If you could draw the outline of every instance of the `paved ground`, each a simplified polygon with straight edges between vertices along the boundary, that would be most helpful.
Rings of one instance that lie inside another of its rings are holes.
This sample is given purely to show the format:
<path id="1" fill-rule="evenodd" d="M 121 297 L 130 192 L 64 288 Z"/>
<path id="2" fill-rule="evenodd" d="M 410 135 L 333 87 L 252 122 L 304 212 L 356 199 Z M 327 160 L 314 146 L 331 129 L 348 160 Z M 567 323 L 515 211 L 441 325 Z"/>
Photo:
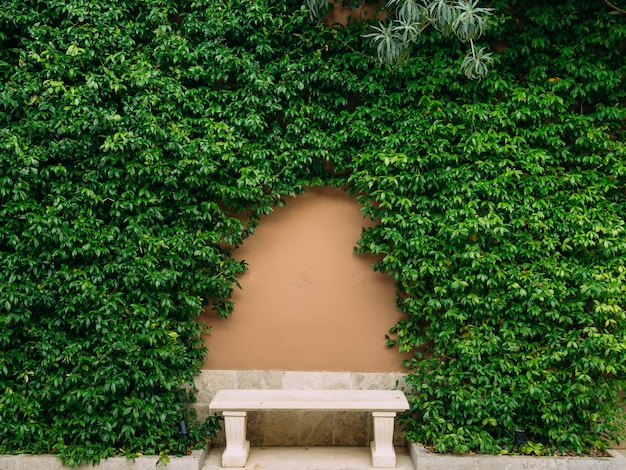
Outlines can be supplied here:
<path id="1" fill-rule="evenodd" d="M 245 470 L 375 470 L 371 466 L 371 460 L 369 448 L 365 447 L 276 447 L 268 448 L 252 447 Z M 224 448 L 211 448 L 202 470 L 222 470 L 221 463 L 221 455 Z M 398 470 L 414 470 L 407 447 L 396 448 Z M 620 453 L 626 457 L 626 449 L 621 449 Z"/>
<path id="2" fill-rule="evenodd" d="M 372 469 L 370 452 L 368 447 L 274 447 L 270 448 L 252 447 L 250 453 L 245 470 L 366 470 Z M 224 448 L 211 448 L 202 470 L 221 470 L 221 455 Z M 407 447 L 396 448 L 398 470 L 414 470 Z"/>

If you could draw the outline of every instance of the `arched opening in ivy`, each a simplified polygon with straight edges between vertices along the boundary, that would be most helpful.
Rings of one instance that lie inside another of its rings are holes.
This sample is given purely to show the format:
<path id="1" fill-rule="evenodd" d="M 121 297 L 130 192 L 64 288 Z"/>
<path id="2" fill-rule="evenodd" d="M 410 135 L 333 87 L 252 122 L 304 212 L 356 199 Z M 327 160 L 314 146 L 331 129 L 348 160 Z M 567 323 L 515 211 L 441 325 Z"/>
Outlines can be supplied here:
<path id="1" fill-rule="evenodd" d="M 395 307 L 395 290 L 393 280 L 370 269 L 377 257 L 370 255 L 353 253 L 353 249 L 366 222 L 356 201 L 346 192 L 338 188 L 308 188 L 301 196 L 286 198 L 286 205 L 263 217 L 255 231 L 234 254 L 235 258 L 245 260 L 248 269 L 238 280 L 241 287 L 234 292 L 232 299 L 235 304 L 233 314 L 226 319 L 221 319 L 215 314 L 200 317 L 212 328 L 205 341 L 209 350 L 204 363 L 204 369 L 231 369 L 374 372 L 403 371 L 402 358 L 394 349 L 386 347 L 385 333 L 401 318 Z"/>

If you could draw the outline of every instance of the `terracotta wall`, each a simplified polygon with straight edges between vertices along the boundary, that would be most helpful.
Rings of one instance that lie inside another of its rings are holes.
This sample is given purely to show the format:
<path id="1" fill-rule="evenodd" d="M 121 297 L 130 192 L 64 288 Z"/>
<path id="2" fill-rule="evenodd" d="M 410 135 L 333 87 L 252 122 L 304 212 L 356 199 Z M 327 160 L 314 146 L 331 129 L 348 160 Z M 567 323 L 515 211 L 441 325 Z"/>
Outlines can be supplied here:
<path id="1" fill-rule="evenodd" d="M 373 271 L 371 264 L 376 260 L 368 256 L 358 256 L 352 252 L 365 222 L 357 202 L 348 194 L 336 188 L 313 188 L 297 198 L 287 199 L 287 204 L 263 219 L 253 235 L 236 252 L 236 256 L 249 262 L 249 270 L 240 278 L 241 290 L 237 289 L 233 298 L 235 305 L 234 313 L 226 320 L 207 310 L 201 319 L 213 329 L 204 339 L 209 350 L 203 368 L 217 370 L 267 370 L 393 372 L 405 371 L 401 363 L 403 356 L 395 349 L 385 347 L 385 335 L 401 316 L 395 308 L 395 289 L 393 281 L 387 276 Z"/>
<path id="2" fill-rule="evenodd" d="M 383 10 L 385 2 L 384 0 L 369 1 L 367 0 L 361 0 L 357 7 L 352 7 L 354 1 L 343 2 L 340 0 L 336 0 L 331 4 L 333 5 L 324 19 L 324 23 L 328 26 L 335 24 L 346 24 L 350 21 L 360 22 L 375 19 L 383 22 L 387 18 L 387 13 Z"/>

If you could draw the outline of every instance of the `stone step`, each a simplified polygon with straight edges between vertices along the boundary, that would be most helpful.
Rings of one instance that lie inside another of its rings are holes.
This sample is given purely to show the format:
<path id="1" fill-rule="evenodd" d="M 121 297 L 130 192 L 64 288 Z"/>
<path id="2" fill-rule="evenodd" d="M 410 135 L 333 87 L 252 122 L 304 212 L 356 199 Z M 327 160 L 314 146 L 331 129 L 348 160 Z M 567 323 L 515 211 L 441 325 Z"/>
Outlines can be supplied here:
<path id="1" fill-rule="evenodd" d="M 244 470 L 379 470 L 371 466 L 371 455 L 369 447 L 321 447 L 252 447 Z M 222 470 L 221 459 L 223 448 L 211 448 L 203 466 L 202 470 Z M 395 469 L 402 470 L 414 470 L 407 447 L 396 447 L 397 464 Z"/>

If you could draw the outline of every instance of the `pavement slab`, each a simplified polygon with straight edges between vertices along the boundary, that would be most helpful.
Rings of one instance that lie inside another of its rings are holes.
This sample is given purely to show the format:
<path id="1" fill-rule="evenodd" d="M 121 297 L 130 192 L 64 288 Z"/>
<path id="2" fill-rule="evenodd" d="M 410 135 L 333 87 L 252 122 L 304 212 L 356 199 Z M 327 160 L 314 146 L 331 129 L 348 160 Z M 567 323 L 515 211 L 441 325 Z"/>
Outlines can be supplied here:
<path id="1" fill-rule="evenodd" d="M 378 470 L 371 466 L 371 456 L 369 447 L 321 447 L 314 446 L 310 447 L 252 447 L 244 470 Z M 203 466 L 202 470 L 222 470 L 221 459 L 223 448 L 211 448 Z M 412 463 L 407 447 L 396 447 L 397 462 L 396 469 L 401 470 L 415 470 Z"/>

